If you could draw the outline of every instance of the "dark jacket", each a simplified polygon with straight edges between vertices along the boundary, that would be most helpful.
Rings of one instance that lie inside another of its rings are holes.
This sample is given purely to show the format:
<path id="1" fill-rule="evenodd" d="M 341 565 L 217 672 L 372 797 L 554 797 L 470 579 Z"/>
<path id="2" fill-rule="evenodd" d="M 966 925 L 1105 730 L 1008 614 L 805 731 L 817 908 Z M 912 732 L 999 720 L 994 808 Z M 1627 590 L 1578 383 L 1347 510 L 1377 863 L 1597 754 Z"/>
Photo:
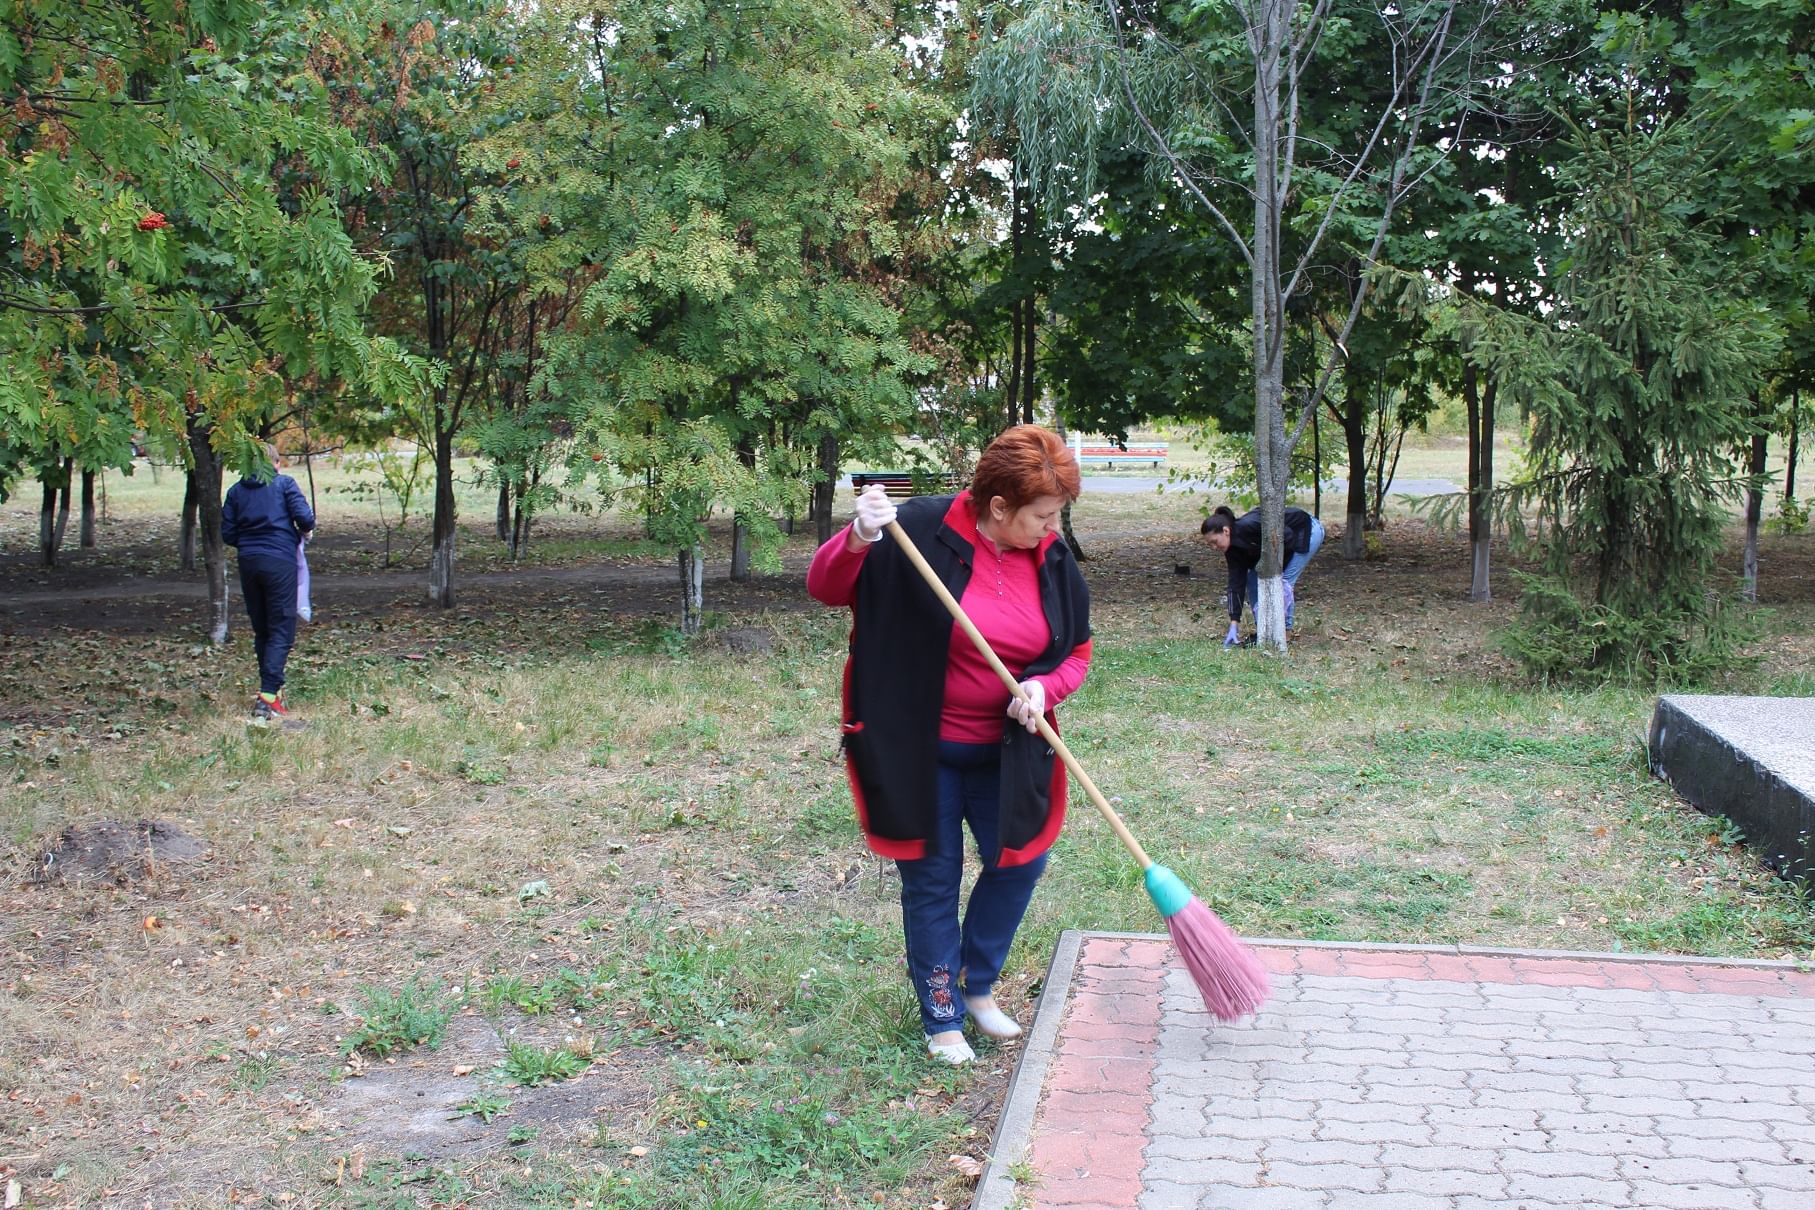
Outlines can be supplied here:
<path id="1" fill-rule="evenodd" d="M 1232 621 L 1240 622 L 1247 593 L 1247 578 L 1256 568 L 1260 559 L 1262 536 L 1262 523 L 1259 509 L 1254 509 L 1239 517 L 1230 528 L 1231 541 L 1225 555 L 1228 572 L 1228 612 Z M 1284 554 L 1286 558 L 1309 550 L 1312 516 L 1300 508 L 1290 507 L 1284 510 Z"/>
<path id="2" fill-rule="evenodd" d="M 293 560 L 302 535 L 311 532 L 316 524 L 314 514 L 296 482 L 289 476 L 278 474 L 266 483 L 244 477 L 227 490 L 222 511 L 222 535 L 224 543 L 237 547 L 241 556 L 260 555 Z"/>
<path id="3" fill-rule="evenodd" d="M 911 861 L 926 856 L 935 817 L 939 735 L 949 646 L 969 639 L 955 632 L 951 617 L 891 536 L 886 534 L 867 554 L 858 579 L 844 689 L 843 727 L 848 773 L 861 824 L 871 848 L 882 856 Z M 1000 783 L 999 865 L 1025 864 L 1045 852 L 1056 838 L 1065 814 L 1066 772 L 1044 739 L 1005 718 Z M 954 597 L 961 600 L 973 570 L 976 533 L 969 506 L 958 496 L 912 498 L 901 505 L 896 519 Z M 1088 590 L 1068 546 L 1050 537 L 1037 551 L 1041 600 L 1053 638 L 1047 650 L 1026 667 L 1024 677 L 1050 672 L 1090 637 Z"/>

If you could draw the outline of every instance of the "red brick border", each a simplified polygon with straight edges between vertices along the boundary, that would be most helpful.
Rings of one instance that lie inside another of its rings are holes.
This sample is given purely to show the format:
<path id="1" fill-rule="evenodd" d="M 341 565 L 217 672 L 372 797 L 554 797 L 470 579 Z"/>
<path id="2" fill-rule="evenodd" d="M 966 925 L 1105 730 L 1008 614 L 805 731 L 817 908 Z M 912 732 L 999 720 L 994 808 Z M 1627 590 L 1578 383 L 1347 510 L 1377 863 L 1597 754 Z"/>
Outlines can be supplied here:
<path id="1" fill-rule="evenodd" d="M 1141 1195 L 1146 1133 L 1151 1121 L 1152 1090 L 1166 971 L 1176 959 L 1165 940 L 1092 937 L 1083 942 L 1039 1109 L 1028 1162 L 1040 1174 L 1037 1188 L 1023 1191 L 1039 1207 L 1132 1207 Z"/>

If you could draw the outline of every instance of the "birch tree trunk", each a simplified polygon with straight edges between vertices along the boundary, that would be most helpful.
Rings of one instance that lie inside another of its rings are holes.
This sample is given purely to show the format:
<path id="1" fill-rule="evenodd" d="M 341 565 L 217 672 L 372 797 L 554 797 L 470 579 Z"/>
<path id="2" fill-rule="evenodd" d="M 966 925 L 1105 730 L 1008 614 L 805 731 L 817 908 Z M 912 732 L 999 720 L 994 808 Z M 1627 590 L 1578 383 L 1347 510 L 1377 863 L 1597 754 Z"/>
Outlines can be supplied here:
<path id="1" fill-rule="evenodd" d="M 697 636 L 701 629 L 703 618 L 703 576 L 704 560 L 702 547 L 697 542 L 689 547 L 683 548 L 677 553 L 682 592 L 682 616 L 681 631 L 684 636 L 691 638 Z"/>

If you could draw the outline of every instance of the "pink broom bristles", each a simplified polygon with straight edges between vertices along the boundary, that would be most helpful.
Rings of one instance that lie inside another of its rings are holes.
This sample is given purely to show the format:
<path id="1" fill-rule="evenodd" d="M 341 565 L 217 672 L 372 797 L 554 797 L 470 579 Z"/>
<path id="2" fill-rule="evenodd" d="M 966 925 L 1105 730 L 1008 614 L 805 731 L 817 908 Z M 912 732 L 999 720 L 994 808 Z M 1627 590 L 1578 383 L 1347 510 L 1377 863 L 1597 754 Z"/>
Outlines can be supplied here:
<path id="1" fill-rule="evenodd" d="M 1186 968 L 1198 988 L 1208 1011 L 1221 1021 L 1228 1022 L 1253 1014 L 1266 1002 L 1270 992 L 1268 972 L 1252 949 L 1245 945 L 1225 923 L 1193 896 L 1183 909 L 1166 918 L 1169 934 Z"/>

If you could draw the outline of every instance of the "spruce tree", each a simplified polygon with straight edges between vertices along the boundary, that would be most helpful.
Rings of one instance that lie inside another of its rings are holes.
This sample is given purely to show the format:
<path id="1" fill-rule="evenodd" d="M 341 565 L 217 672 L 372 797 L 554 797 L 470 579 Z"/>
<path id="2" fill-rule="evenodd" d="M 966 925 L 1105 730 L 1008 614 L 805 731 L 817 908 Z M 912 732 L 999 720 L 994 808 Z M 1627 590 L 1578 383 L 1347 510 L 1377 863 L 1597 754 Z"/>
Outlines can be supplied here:
<path id="1" fill-rule="evenodd" d="M 1614 122 L 1574 128 L 1577 157 L 1560 171 L 1563 194 L 1578 197 L 1564 220 L 1570 249 L 1560 268 L 1554 309 L 1540 319 L 1485 312 L 1472 334 L 1471 357 L 1500 378 L 1534 418 L 1526 477 L 1512 491 L 1512 503 L 1534 506 L 1543 571 L 1526 580 L 1520 618 L 1506 635 L 1506 646 L 1535 674 L 1547 679 L 1581 674 L 1694 680 L 1734 660 L 1737 633 L 1724 609 L 1715 564 L 1729 510 L 1744 481 L 1735 457 L 1753 426 L 1755 392 L 1777 349 L 1778 333 L 1764 307 L 1748 297 L 1738 268 L 1710 223 L 1692 217 L 1694 183 L 1711 159 L 1695 118 L 1661 119 L 1641 113 L 1636 92 Z"/>

